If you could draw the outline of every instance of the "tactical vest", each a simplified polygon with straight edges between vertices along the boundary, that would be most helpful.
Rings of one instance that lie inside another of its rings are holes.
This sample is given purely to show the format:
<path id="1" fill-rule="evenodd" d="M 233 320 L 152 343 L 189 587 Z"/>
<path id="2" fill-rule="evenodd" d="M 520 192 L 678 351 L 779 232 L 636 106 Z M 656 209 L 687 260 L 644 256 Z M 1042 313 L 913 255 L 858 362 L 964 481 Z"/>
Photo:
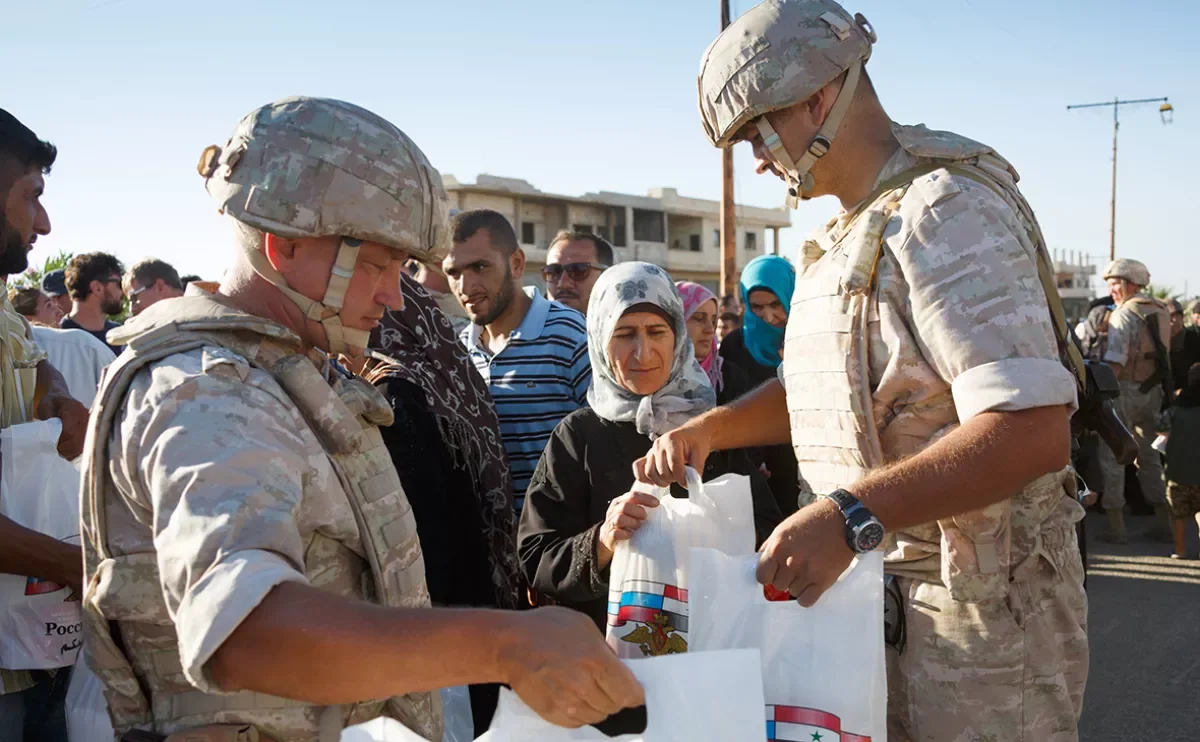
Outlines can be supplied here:
<path id="1" fill-rule="evenodd" d="M 1119 309 L 1132 312 L 1142 322 L 1136 340 L 1128 349 L 1127 361 L 1118 375 L 1118 380 L 1141 385 L 1149 383 L 1142 391 L 1149 391 L 1167 370 L 1160 368 L 1159 355 L 1160 347 L 1165 352 L 1171 347 L 1170 328 L 1170 310 L 1165 303 L 1147 295 L 1136 295 L 1123 303 Z M 1150 320 L 1151 315 L 1156 318 L 1158 337 L 1154 336 Z"/>
<path id="2" fill-rule="evenodd" d="M 892 128 L 903 149 L 922 163 L 885 181 L 850 215 L 842 236 L 826 246 L 810 240 L 804 246 L 785 338 L 783 380 L 802 485 L 811 494 L 826 493 L 862 479 L 870 470 L 916 452 L 952 430 L 958 423 L 950 388 L 906 413 L 904 436 L 913 450 L 884 449 L 879 424 L 893 411 L 875 408 L 869 351 L 872 325 L 879 326 L 877 271 L 884 249 L 884 232 L 915 179 L 945 168 L 988 187 L 1002 197 L 1022 220 L 1039 255 L 1039 275 L 1050 302 L 1059 346 L 1080 382 L 1083 366 L 1077 350 L 1066 342 L 1066 320 L 1053 283 L 1043 239 L 1032 212 L 1015 186 L 1016 176 L 1010 165 L 987 146 L 950 133 L 898 126 Z M 1060 504 L 1069 482 L 1066 470 L 1035 480 L 1018 497 L 889 537 L 889 553 L 900 553 L 909 547 L 922 555 L 924 579 L 937 574 L 956 600 L 973 601 L 1006 596 L 1015 558 L 1020 564 L 1041 552 L 1043 523 Z M 940 542 L 938 553 L 929 552 L 928 542 Z M 1013 544 L 1014 531 L 1020 535 L 1022 543 Z"/>
<path id="3" fill-rule="evenodd" d="M 282 326 L 233 308 L 211 296 L 187 296 L 164 303 L 150 323 L 136 321 L 112 333 L 113 340 L 128 341 L 128 348 L 106 371 L 92 411 L 85 452 L 86 468 L 81 502 L 85 571 L 84 622 L 89 663 L 104 685 L 116 734 L 137 728 L 165 734 L 213 723 L 249 723 L 281 742 L 312 742 L 336 737 L 343 725 L 359 723 L 386 713 L 428 739 L 441 740 L 441 707 L 437 694 L 421 693 L 341 707 L 321 707 L 257 693 L 209 694 L 192 687 L 183 675 L 175 626 L 164 603 L 155 552 L 124 554 L 114 551 L 107 529 L 108 514 L 128 509 L 126 494 L 118 492 L 108 473 L 109 438 L 121 415 L 129 386 L 144 366 L 175 354 L 203 348 L 224 348 L 275 378 L 319 439 L 356 515 L 362 551 L 314 531 L 305 545 L 304 571 L 312 586 L 392 607 L 429 607 L 422 556 L 412 511 L 377 426 L 391 423 L 392 411 L 380 393 L 357 377 L 341 377 L 330 383 L 310 358 L 297 352 L 298 339 Z"/>

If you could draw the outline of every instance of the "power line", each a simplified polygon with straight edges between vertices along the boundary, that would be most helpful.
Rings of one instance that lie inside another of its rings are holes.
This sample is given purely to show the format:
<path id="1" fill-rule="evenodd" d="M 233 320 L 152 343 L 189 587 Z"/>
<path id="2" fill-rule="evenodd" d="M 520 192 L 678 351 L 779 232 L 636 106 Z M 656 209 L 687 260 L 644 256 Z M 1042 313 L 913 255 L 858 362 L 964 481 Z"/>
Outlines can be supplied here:
<path id="1" fill-rule="evenodd" d="M 1170 104 L 1167 97 L 1124 100 L 1114 97 L 1113 101 L 1068 105 L 1066 110 L 1090 109 L 1111 106 L 1113 111 L 1112 183 L 1110 214 L 1110 232 L 1109 261 L 1115 260 L 1116 253 L 1115 244 L 1116 201 L 1117 185 L 1117 162 L 1119 119 L 1118 113 L 1121 106 L 1154 103 L 1160 103 L 1160 115 L 1164 124 L 1172 123 L 1173 115 L 1173 108 Z"/>

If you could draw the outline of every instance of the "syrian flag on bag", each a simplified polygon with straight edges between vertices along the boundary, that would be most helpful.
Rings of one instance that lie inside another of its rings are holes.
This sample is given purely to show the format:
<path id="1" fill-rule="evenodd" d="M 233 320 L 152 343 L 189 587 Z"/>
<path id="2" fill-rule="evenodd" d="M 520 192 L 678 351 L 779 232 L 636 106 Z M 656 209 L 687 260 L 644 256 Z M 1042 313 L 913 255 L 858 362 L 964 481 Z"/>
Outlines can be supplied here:
<path id="1" fill-rule="evenodd" d="M 645 656 L 656 656 L 687 652 L 686 635 L 688 624 L 687 590 L 663 583 L 636 579 L 624 580 L 622 591 L 609 591 L 607 623 L 611 629 L 619 629 L 635 623 L 627 633 L 613 632 L 619 640 L 637 645 Z"/>
<path id="2" fill-rule="evenodd" d="M 836 715 L 810 708 L 776 705 L 766 705 L 766 725 L 768 742 L 871 742 L 871 738 L 842 731 L 840 718 Z"/>

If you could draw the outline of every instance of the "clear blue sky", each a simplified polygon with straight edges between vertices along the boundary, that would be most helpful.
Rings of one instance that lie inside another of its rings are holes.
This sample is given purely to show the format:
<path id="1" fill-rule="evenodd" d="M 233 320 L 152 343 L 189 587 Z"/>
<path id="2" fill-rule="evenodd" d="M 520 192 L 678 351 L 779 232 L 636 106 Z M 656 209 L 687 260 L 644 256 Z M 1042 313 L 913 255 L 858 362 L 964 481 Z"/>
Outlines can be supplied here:
<path id="1" fill-rule="evenodd" d="M 239 117 L 271 99 L 300 94 L 339 97 L 378 111 L 410 134 L 440 170 L 466 180 L 481 172 L 524 178 L 543 190 L 568 194 L 602 190 L 642 193 L 653 186 L 675 186 L 684 196 L 720 197 L 719 155 L 703 137 L 694 96 L 700 55 L 718 31 L 717 0 L 487 0 L 204 3 L 181 0 L 1 0 L 6 73 L 0 103 L 61 149 L 45 198 L 55 228 L 32 255 L 35 263 L 56 250 L 113 252 L 127 263 L 150 254 L 215 279 L 232 253 L 226 230 L 194 169 L 203 146 L 224 142 Z M 1067 112 L 1065 105 L 1109 99 L 1169 96 L 1177 110 L 1173 126 L 1162 127 L 1155 105 L 1122 110 L 1117 236 L 1119 255 L 1144 259 L 1157 282 L 1200 293 L 1196 175 L 1200 170 L 1200 110 L 1195 73 L 1200 67 L 1200 2 L 1133 2 L 938 0 L 899 3 L 863 0 L 847 7 L 869 17 L 881 37 L 869 68 L 886 107 L 896 120 L 958 131 L 993 146 L 1015 164 L 1053 250 L 1087 253 L 1103 261 L 1108 245 L 1111 111 Z M 782 184 L 753 174 L 749 152 L 739 148 L 736 158 L 737 198 L 750 205 L 782 204 Z M 782 241 L 789 253 L 838 206 L 824 199 L 800 207 Z M 735 16 L 752 6 L 751 0 L 734 0 Z"/>

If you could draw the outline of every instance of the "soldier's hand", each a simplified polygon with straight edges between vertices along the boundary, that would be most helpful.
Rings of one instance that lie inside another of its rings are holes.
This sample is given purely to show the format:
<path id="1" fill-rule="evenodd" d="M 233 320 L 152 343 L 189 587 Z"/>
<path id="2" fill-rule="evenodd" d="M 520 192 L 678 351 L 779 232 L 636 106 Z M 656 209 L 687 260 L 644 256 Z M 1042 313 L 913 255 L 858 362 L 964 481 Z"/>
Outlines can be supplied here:
<path id="1" fill-rule="evenodd" d="M 800 510 L 782 522 L 764 543 L 760 551 L 760 560 L 756 573 L 759 582 L 788 592 L 806 607 L 811 607 L 829 587 L 833 585 L 855 555 L 846 542 L 845 521 L 836 504 L 827 499 L 821 499 Z"/>
<path id="2" fill-rule="evenodd" d="M 516 632 L 501 648 L 500 660 L 505 680 L 525 703 L 546 720 L 559 726 L 571 728 L 597 723 L 624 708 L 641 705 L 645 701 L 642 688 L 629 670 L 615 656 L 592 621 L 584 614 L 565 608 L 551 607 L 536 609 L 511 616 L 518 622 Z"/>
<path id="3" fill-rule="evenodd" d="M 686 468 L 690 466 L 698 472 L 703 472 L 706 460 L 711 452 L 711 444 L 709 436 L 698 426 L 678 428 L 655 440 L 649 452 L 642 458 L 635 461 L 633 466 L 635 478 L 639 481 L 663 487 L 676 483 L 687 487 Z"/>

